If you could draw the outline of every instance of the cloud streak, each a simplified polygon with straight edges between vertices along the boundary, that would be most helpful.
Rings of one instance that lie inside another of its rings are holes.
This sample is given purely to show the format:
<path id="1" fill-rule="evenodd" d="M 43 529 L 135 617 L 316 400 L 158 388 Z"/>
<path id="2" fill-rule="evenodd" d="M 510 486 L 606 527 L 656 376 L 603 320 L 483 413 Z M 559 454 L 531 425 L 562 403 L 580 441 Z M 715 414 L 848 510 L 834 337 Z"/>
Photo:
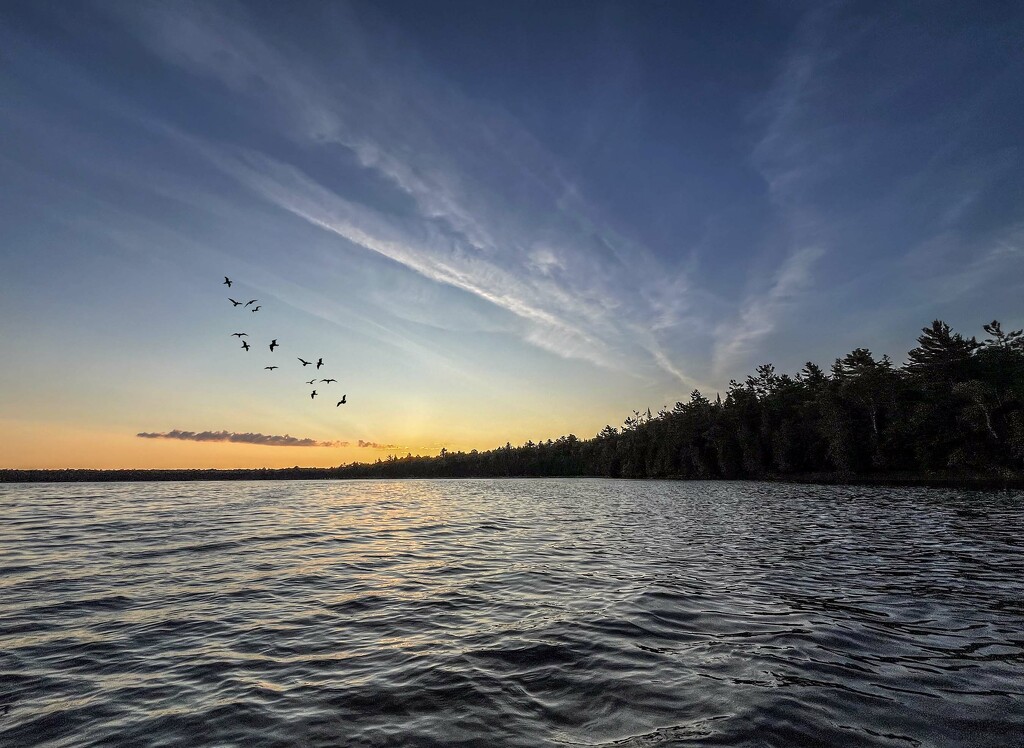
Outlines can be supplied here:
<path id="1" fill-rule="evenodd" d="M 169 14 L 157 7 L 108 6 L 165 61 L 217 83 L 243 103 L 257 102 L 276 134 L 317 156 L 317 168 L 268 148 L 223 144 L 191 134 L 185 138 L 217 168 L 272 204 L 355 245 L 385 257 L 430 280 L 471 294 L 512 315 L 512 330 L 522 341 L 559 356 L 635 373 L 660 371 L 682 379 L 681 370 L 663 349 L 660 333 L 691 314 L 687 280 L 658 261 L 648 249 L 613 231 L 560 172 L 558 162 L 513 117 L 468 98 L 427 71 L 401 43 L 381 44 L 364 30 L 357 11 L 342 5 L 329 10 L 346 22 L 329 24 L 340 52 L 325 62 L 291 48 L 237 7 L 182 4 Z M 362 177 L 386 185 L 391 199 L 372 205 L 330 175 L 351 167 L 356 163 Z"/>
<path id="2" fill-rule="evenodd" d="M 282 447 L 318 447 L 339 448 L 351 446 L 364 449 L 397 451 L 407 449 L 401 445 L 380 443 L 372 441 L 359 439 L 354 444 L 348 441 L 337 440 L 321 441 L 309 438 L 300 438 L 289 435 L 272 435 L 248 432 L 242 433 L 224 430 L 195 432 L 176 429 L 166 432 L 140 432 L 135 435 L 140 438 L 188 441 L 210 443 L 221 443 L 225 442 Z"/>
<path id="3" fill-rule="evenodd" d="M 370 441 L 358 440 L 357 446 L 361 448 L 365 448 L 381 450 L 398 450 L 405 449 L 401 445 L 383 444 Z"/>
<path id="4" fill-rule="evenodd" d="M 781 258 L 772 287 L 758 287 L 740 306 L 735 321 L 716 330 L 727 339 L 715 349 L 716 372 L 721 374 L 758 350 L 757 341 L 783 325 L 788 310 L 804 305 L 805 331 L 821 337 L 824 324 L 844 336 L 848 324 L 836 324 L 834 315 L 856 320 L 862 336 L 868 319 L 878 315 L 873 337 L 883 340 L 923 319 L 957 317 L 984 300 L 982 289 L 999 289 L 1008 298 L 1009 285 L 994 280 L 1019 276 L 1015 255 L 988 249 L 1020 242 L 1020 213 L 1005 197 L 1019 189 L 1021 153 L 1015 141 L 996 151 L 1000 128 L 990 125 L 1005 108 L 1005 80 L 1020 78 L 1021 60 L 1006 55 L 1005 67 L 988 76 L 950 71 L 989 67 L 976 52 L 1001 47 L 999 27 L 974 18 L 969 32 L 959 25 L 926 29 L 899 11 L 886 20 L 861 14 L 849 2 L 820 3 L 802 17 L 775 81 L 756 115 L 763 123 L 763 135 L 751 154 L 751 163 L 763 179 L 783 238 L 772 254 Z M 938 79 L 943 81 L 942 107 L 920 105 L 933 99 Z M 829 288 L 827 310 L 815 289 Z M 970 46 L 956 43 L 969 35 L 976 41 Z M 805 311 L 814 304 L 827 317 Z"/>
<path id="5" fill-rule="evenodd" d="M 816 247 L 805 247 L 794 252 L 786 259 L 777 273 L 770 287 L 765 292 L 749 296 L 743 305 L 736 320 L 721 326 L 717 331 L 723 342 L 714 350 L 714 369 L 720 376 L 730 371 L 756 344 L 761 339 L 773 332 L 786 310 L 794 305 L 810 283 L 812 267 L 822 255 L 823 249 Z"/>
<path id="6" fill-rule="evenodd" d="M 225 430 L 196 432 L 176 429 L 168 432 L 140 432 L 135 436 L 147 439 L 164 439 L 203 442 L 225 442 L 284 447 L 344 447 L 349 446 L 349 442 L 343 441 L 320 441 L 308 438 L 299 438 L 288 435 L 271 435 L 248 432 L 244 433 L 230 432 Z"/>
<path id="7" fill-rule="evenodd" d="M 443 339 L 423 326 L 465 331 L 464 308 L 484 319 L 479 342 L 506 345 L 508 336 L 536 349 L 670 388 L 719 384 L 755 360 L 787 355 L 778 345 L 799 311 L 822 302 L 815 290 L 829 286 L 836 315 L 858 307 L 864 294 L 893 308 L 906 302 L 900 286 L 918 282 L 900 262 L 915 245 L 924 250 L 947 245 L 955 272 L 969 260 L 987 267 L 1015 261 L 1012 251 L 984 261 L 969 249 L 981 232 L 968 226 L 994 205 L 993 186 L 1011 186 L 1019 151 L 974 154 L 953 118 L 905 109 L 906 93 L 930 78 L 933 65 L 890 65 L 885 54 L 909 41 L 928 60 L 939 53 L 903 19 L 894 26 L 866 20 L 839 1 L 806 13 L 769 68 L 778 72 L 748 117 L 742 178 L 757 185 L 724 211 L 708 198 L 707 230 L 668 245 L 659 230 L 626 229 L 630 203 L 580 163 L 528 115 L 520 121 L 495 98 L 471 96 L 416 54 L 415 36 L 404 36 L 365 4 L 310 4 L 292 28 L 243 3 L 205 4 L 183 0 L 171 9 L 156 3 L 99 3 L 105 16 L 172 72 L 187 74 L 190 88 L 217 126 L 164 110 L 137 116 L 155 136 L 174 140 L 184 162 L 204 176 L 199 189 L 178 199 L 206 206 L 206 192 L 225 190 L 222 202 L 246 208 L 227 215 L 312 238 L 317 262 L 344 259 L 397 279 L 411 291 L 397 294 L 392 283 L 373 286 L 374 303 L 385 313 L 365 322 L 380 339 L 425 359 L 444 354 Z M 702 164 L 694 162 L 694 172 L 665 183 L 664 211 L 704 204 L 688 185 L 699 182 Z M 347 306 L 324 296 L 303 298 L 297 286 L 288 301 L 299 309 L 351 324 Z M 616 135 L 625 173 L 646 162 L 636 129 Z M 446 313 L 420 320 L 414 296 L 444 298 Z M 973 97 L 964 100 L 964 118 L 986 111 Z M 827 317 L 806 316 L 810 335 L 819 335 Z M 146 181 L 157 181 L 162 169 L 146 169 Z M 469 361 L 456 349 L 450 367 Z"/>

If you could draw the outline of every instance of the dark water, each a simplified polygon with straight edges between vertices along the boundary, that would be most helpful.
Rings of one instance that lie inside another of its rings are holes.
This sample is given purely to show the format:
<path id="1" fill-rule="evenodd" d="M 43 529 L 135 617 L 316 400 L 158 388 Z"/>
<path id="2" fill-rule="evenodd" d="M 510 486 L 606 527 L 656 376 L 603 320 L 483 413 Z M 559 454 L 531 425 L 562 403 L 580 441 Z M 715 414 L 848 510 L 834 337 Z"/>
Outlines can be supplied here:
<path id="1" fill-rule="evenodd" d="M 604 745 L 1023 745 L 1024 728 L 1024 496 L 920 490 L 817 487 L 738 483 L 680 483 L 583 480 L 0 485 L 0 745 L 485 745 L 489 746 Z"/>

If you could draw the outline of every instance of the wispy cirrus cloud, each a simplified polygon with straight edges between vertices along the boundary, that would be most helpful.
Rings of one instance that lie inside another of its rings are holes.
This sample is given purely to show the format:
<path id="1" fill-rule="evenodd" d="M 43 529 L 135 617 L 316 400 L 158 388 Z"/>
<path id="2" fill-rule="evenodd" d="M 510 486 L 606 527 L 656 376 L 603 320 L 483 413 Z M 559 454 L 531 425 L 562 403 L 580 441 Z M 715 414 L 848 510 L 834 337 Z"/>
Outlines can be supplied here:
<path id="1" fill-rule="evenodd" d="M 751 154 L 751 161 L 764 180 L 782 238 L 767 253 L 775 258 L 773 270 L 770 261 L 755 262 L 750 290 L 740 299 L 731 315 L 715 326 L 715 342 L 712 352 L 712 370 L 716 379 L 721 380 L 734 375 L 755 353 L 761 353 L 761 343 L 785 323 L 787 313 L 800 306 L 806 292 L 814 288 L 814 268 L 831 247 L 829 231 L 823 229 L 821 214 L 808 198 L 808 186 L 827 175 L 832 165 L 821 147 L 822 133 L 814 127 L 815 97 L 826 83 L 823 71 L 838 53 L 825 45 L 825 35 L 834 18 L 835 5 L 825 5 L 806 16 L 771 88 L 764 97 L 757 114 L 763 125 L 762 133 Z"/>
<path id="2" fill-rule="evenodd" d="M 1011 288 L 992 279 L 1019 276 L 1020 256 L 997 250 L 1020 241 L 1021 210 L 1008 199 L 1018 188 L 1022 153 L 1014 141 L 997 148 L 1000 130 L 991 126 L 1005 112 L 1007 86 L 1021 75 L 1022 59 L 1004 54 L 1006 67 L 989 67 L 977 51 L 1004 48 L 1003 31 L 982 17 L 965 15 L 945 29 L 941 22 L 927 29 L 900 11 L 886 17 L 862 13 L 855 4 L 832 2 L 819 5 L 803 16 L 771 88 L 763 98 L 756 117 L 764 127 L 750 160 L 763 179 L 780 229 L 775 281 L 766 291 L 761 284 L 740 304 L 734 323 L 718 328 L 725 336 L 715 350 L 718 371 L 740 360 L 785 319 L 786 310 L 804 309 L 805 335 L 817 325 L 822 339 L 825 325 L 846 337 L 845 317 L 857 320 L 859 346 L 870 320 L 878 327 L 868 334 L 886 346 L 896 330 L 913 329 L 934 316 L 954 315 L 980 303 L 979 288 Z M 806 313 L 815 301 L 814 290 L 829 287 L 829 303 Z M 958 43 L 970 36 L 977 46 Z M 970 133 L 986 132 L 985 140 Z"/>
<path id="3" fill-rule="evenodd" d="M 796 304 L 800 296 L 810 285 L 813 266 L 823 253 L 820 247 L 806 247 L 792 253 L 778 270 L 769 288 L 762 292 L 749 295 L 736 318 L 720 326 L 717 332 L 722 342 L 715 348 L 714 369 L 721 376 L 727 376 L 743 358 L 760 340 L 774 331 L 787 310 Z"/>
<path id="4" fill-rule="evenodd" d="M 302 148 L 303 158 L 275 148 L 229 145 L 195 132 L 187 137 L 215 166 L 270 203 L 356 245 L 394 261 L 428 279 L 469 293 L 512 315 L 512 332 L 528 343 L 560 356 L 638 373 L 660 371 L 682 379 L 682 366 L 662 342 L 663 332 L 691 314 L 689 284 L 644 247 L 616 233 L 560 171 L 557 160 L 508 114 L 471 99 L 428 71 L 400 41 L 367 35 L 357 12 L 346 5 L 328 7 L 337 53 L 325 60 L 291 47 L 236 6 L 179 5 L 174 8 L 114 5 L 109 8 L 163 60 L 225 87 L 239 106 L 259 111 L 263 126 Z M 384 186 L 373 201 L 330 176 L 333 170 L 351 170 L 353 160 L 364 179 Z"/>
<path id="5" fill-rule="evenodd" d="M 243 433 L 231 432 L 225 430 L 196 432 L 175 429 L 167 432 L 140 432 L 135 436 L 147 439 L 164 439 L 203 442 L 225 442 L 251 444 L 267 446 L 302 447 L 345 447 L 350 445 L 348 441 L 321 441 L 308 438 L 300 438 L 287 435 L 271 435 L 248 432 Z"/>
<path id="6" fill-rule="evenodd" d="M 889 295 L 889 307 L 907 314 L 904 288 L 914 281 L 899 262 L 915 246 L 930 248 L 937 228 L 946 232 L 958 266 L 978 263 L 976 238 L 987 207 L 1016 193 L 995 188 L 1010 181 L 1021 158 L 1014 150 L 978 153 L 963 137 L 961 123 L 993 110 L 1000 100 L 983 86 L 959 91 L 957 116 L 920 104 L 935 97 L 927 88 L 940 56 L 966 54 L 956 44 L 945 52 L 899 13 L 886 23 L 837 1 L 805 12 L 782 57 L 771 62 L 779 71 L 749 123 L 753 130 L 747 166 L 762 179 L 765 196 L 747 204 L 769 216 L 751 246 L 700 246 L 705 267 L 728 267 L 728 280 L 680 261 L 693 246 L 653 252 L 615 223 L 613 212 L 586 198 L 588 183 L 504 109 L 463 93 L 419 58 L 412 44 L 362 5 L 311 5 L 306 21 L 317 25 L 303 45 L 245 5 L 185 3 L 107 5 L 107 9 L 162 62 L 184 71 L 227 121 L 258 122 L 258 130 L 225 137 L 225 129 L 175 123 L 181 143 L 263 205 L 272 205 L 354 247 L 394 262 L 422 284 L 423 279 L 484 302 L 494 327 L 546 352 L 649 378 L 700 385 L 738 373 L 757 359 L 777 356 L 767 345 L 813 303 L 814 288 L 830 286 L 836 315 L 856 314 L 865 297 Z M 886 325 L 904 327 L 908 322 L 893 316 Z"/>

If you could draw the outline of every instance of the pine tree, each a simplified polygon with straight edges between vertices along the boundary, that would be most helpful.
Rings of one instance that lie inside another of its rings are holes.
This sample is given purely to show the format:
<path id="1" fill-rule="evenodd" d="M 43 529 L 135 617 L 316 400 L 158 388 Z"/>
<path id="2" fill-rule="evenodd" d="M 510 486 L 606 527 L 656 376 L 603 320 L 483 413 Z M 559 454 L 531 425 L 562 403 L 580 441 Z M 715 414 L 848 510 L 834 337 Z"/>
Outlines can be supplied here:
<path id="1" fill-rule="evenodd" d="M 939 320 L 935 320 L 930 328 L 922 328 L 922 334 L 918 339 L 919 346 L 909 352 L 907 369 L 922 380 L 926 385 L 937 386 L 950 386 L 968 378 L 971 355 L 979 346 L 974 337 L 966 339 L 958 333 L 953 333 L 949 325 Z"/>

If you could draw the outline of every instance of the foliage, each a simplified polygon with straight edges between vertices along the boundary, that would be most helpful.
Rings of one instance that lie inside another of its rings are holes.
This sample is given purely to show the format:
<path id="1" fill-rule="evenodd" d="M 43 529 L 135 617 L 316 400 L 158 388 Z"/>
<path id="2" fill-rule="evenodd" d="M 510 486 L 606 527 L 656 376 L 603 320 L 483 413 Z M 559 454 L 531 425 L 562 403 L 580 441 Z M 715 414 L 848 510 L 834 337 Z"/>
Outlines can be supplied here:
<path id="1" fill-rule="evenodd" d="M 489 451 L 451 452 L 445 450 L 437 457 L 409 456 L 337 468 L 340 477 L 456 477 L 569 476 L 720 478 L 748 478 L 823 473 L 854 475 L 910 473 L 924 475 L 954 471 L 980 473 L 1016 473 L 1024 469 L 1024 334 L 1020 331 L 1004 332 L 997 320 L 983 327 L 989 337 L 981 343 L 954 332 L 946 323 L 936 320 L 922 332 L 904 367 L 896 368 L 886 355 L 879 359 L 867 348 L 858 348 L 834 362 L 829 375 L 810 361 L 795 377 L 778 373 L 767 363 L 741 384 L 732 380 L 725 396 L 710 400 L 695 389 L 688 400 L 652 415 L 650 410 L 632 412 L 620 429 L 608 425 L 592 439 L 580 440 L 575 435 L 514 447 L 510 444 Z"/>

